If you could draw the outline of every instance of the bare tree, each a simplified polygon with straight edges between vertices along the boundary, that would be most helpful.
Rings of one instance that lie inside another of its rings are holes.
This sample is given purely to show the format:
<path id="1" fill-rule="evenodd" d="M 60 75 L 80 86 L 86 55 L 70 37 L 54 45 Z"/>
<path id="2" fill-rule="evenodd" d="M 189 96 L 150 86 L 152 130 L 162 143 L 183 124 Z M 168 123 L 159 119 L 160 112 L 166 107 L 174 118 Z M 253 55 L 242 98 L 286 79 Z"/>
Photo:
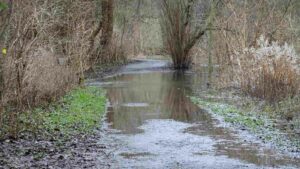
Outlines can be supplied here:
<path id="1" fill-rule="evenodd" d="M 102 34 L 100 43 L 103 51 L 102 54 L 104 58 L 108 58 L 110 54 L 109 53 L 109 46 L 111 42 L 113 34 L 113 27 L 114 19 L 113 15 L 114 11 L 114 0 L 102 0 L 102 16 L 103 30 L 103 34 Z"/>
<path id="2" fill-rule="evenodd" d="M 162 5 L 162 18 L 161 25 L 163 33 L 163 38 L 165 41 L 165 45 L 168 52 L 171 55 L 175 69 L 188 69 L 192 62 L 192 58 L 190 52 L 192 48 L 205 33 L 207 29 L 205 24 L 198 24 L 196 27 L 193 22 L 194 12 L 194 8 L 196 5 L 196 0 L 162 0 L 161 7 Z M 205 15 L 202 15 L 201 21 L 198 23 L 205 23 L 206 17 Z"/>

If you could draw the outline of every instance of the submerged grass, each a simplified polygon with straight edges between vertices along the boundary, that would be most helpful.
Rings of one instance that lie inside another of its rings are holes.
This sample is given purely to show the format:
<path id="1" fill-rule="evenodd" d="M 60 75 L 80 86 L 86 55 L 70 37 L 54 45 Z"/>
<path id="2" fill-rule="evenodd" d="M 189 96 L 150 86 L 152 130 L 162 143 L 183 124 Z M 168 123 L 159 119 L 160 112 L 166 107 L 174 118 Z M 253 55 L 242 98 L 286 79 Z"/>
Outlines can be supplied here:
<path id="1" fill-rule="evenodd" d="M 98 126 L 103 115 L 105 111 L 105 107 L 106 101 L 105 93 L 103 89 L 95 87 L 87 87 L 85 88 L 79 88 L 72 91 L 62 98 L 59 102 L 52 106 L 50 106 L 50 111 L 46 113 L 46 117 L 44 119 L 44 126 L 50 133 L 57 132 L 68 136 L 69 135 L 84 134 L 92 132 L 94 128 Z"/>

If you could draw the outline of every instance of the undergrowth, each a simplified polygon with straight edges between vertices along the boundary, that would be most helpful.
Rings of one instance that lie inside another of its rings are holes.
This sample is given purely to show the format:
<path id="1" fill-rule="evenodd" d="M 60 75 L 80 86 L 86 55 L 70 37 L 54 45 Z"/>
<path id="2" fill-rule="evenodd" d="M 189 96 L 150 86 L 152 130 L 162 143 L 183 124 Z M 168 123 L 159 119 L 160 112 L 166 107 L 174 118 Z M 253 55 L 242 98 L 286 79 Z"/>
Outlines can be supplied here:
<path id="1" fill-rule="evenodd" d="M 236 53 L 236 63 L 235 72 L 237 72 L 237 76 L 236 78 L 238 85 L 242 91 L 254 97 L 260 98 L 270 102 L 275 102 L 283 100 L 287 98 L 296 96 L 299 92 L 300 87 L 299 74 L 299 66 L 298 62 L 299 58 L 295 51 L 293 47 L 287 44 L 281 45 L 277 42 L 271 42 L 262 35 L 261 38 L 257 40 L 257 44 L 259 47 L 246 48 L 242 53 Z"/>
<path id="2" fill-rule="evenodd" d="M 106 99 L 104 90 L 100 88 L 96 87 L 87 87 L 85 88 L 78 88 L 71 91 L 59 100 L 59 101 L 51 103 L 50 105 L 33 109 L 20 114 L 17 119 L 18 120 L 13 122 L 16 123 L 17 136 L 18 138 L 29 139 L 38 138 L 42 137 L 42 139 L 53 138 L 69 139 L 72 136 L 80 135 L 91 134 L 97 126 L 100 126 L 100 122 L 105 111 Z M 12 132 L 9 124 L 7 125 L 3 125 L 0 131 L 0 139 L 5 139 L 10 137 L 8 134 Z"/>

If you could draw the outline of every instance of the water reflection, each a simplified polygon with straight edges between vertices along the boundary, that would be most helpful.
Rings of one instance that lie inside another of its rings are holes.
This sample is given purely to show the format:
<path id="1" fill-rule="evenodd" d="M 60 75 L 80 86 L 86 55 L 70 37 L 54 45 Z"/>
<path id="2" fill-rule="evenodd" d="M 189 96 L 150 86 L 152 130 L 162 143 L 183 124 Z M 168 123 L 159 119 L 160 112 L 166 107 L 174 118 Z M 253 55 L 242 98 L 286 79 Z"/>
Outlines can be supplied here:
<path id="1" fill-rule="evenodd" d="M 186 96 L 190 95 L 194 91 L 193 87 L 202 88 L 206 87 L 206 77 L 198 76 L 182 72 L 153 72 L 144 74 L 127 74 L 106 79 L 106 82 L 118 82 L 119 86 L 107 85 L 106 87 L 110 105 L 108 109 L 107 120 L 111 125 L 110 127 L 119 130 L 124 134 L 134 134 L 144 132 L 139 127 L 143 125 L 146 120 L 155 119 L 171 119 L 183 122 L 193 123 L 197 124 L 184 131 L 199 136 L 208 136 L 216 141 L 213 146 L 215 150 L 211 155 L 216 156 L 225 156 L 229 158 L 237 159 L 261 166 L 276 166 L 292 164 L 298 166 L 300 165 L 297 159 L 292 159 L 288 157 L 278 156 L 273 150 L 261 148 L 259 145 L 246 143 L 238 139 L 235 133 L 226 128 L 216 126 L 217 122 L 211 115 L 192 103 Z M 203 155 L 203 152 L 199 152 L 199 155 Z"/>
<path id="2" fill-rule="evenodd" d="M 191 102 L 186 96 L 186 95 L 192 91 L 188 86 L 191 78 L 187 78 L 182 72 L 170 72 L 166 73 L 154 73 L 135 75 L 124 75 L 107 80 L 118 81 L 124 81 L 128 82 L 126 87 L 121 87 L 107 88 L 108 92 L 107 93 L 111 106 L 108 113 L 108 121 L 112 124 L 112 128 L 118 129 L 126 133 L 132 133 L 141 132 L 136 128 L 143 124 L 146 120 L 153 119 L 172 119 L 180 121 L 189 122 L 199 121 L 201 117 L 200 114 L 203 114 L 202 110 Z M 148 106 L 138 106 L 142 104 Z M 130 106 L 123 106 L 125 105 L 132 105 Z"/>

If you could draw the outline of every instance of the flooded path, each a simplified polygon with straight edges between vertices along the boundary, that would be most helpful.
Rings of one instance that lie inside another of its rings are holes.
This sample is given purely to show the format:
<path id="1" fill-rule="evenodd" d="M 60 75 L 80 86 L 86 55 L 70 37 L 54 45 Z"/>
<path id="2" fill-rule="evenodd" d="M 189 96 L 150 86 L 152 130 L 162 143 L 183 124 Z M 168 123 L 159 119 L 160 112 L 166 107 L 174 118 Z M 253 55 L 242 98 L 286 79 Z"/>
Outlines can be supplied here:
<path id="1" fill-rule="evenodd" d="M 193 104 L 187 96 L 191 95 L 195 89 L 200 90 L 206 90 L 206 78 L 205 73 L 196 75 L 190 72 L 176 72 L 166 69 L 168 61 L 147 60 L 129 65 L 123 68 L 114 76 L 108 77 L 100 82 L 96 80 L 88 83 L 91 85 L 100 86 L 106 89 L 109 102 L 108 111 L 104 128 L 103 139 L 99 141 L 107 147 L 108 160 L 107 164 L 108 168 L 122 168 L 155 169 L 168 168 L 172 169 L 181 168 L 185 169 L 212 168 L 293 168 L 300 167 L 300 161 L 278 154 L 271 149 L 262 146 L 258 143 L 247 141 L 231 129 L 225 128 L 214 118 L 209 113 Z"/>

